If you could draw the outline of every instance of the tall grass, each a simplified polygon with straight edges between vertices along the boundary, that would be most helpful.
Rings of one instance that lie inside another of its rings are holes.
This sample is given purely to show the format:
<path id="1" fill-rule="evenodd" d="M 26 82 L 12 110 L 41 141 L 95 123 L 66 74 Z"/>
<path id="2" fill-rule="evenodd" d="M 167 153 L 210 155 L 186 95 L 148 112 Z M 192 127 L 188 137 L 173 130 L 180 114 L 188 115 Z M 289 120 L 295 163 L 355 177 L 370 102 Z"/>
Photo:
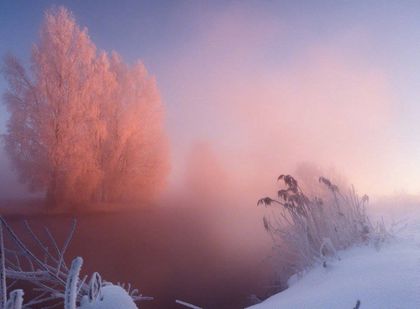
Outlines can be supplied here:
<path id="1" fill-rule="evenodd" d="M 263 218 L 264 227 L 271 237 L 280 263 L 290 274 L 299 272 L 316 263 L 321 263 L 325 266 L 329 258 L 337 257 L 336 251 L 344 249 L 358 243 L 367 242 L 376 228 L 371 223 L 366 213 L 366 206 L 369 200 L 366 195 L 359 197 L 353 187 L 345 194 L 341 192 L 339 188 L 328 179 L 323 177 L 319 177 L 319 185 L 323 187 L 330 193 L 322 198 L 311 197 L 303 191 L 296 179 L 289 175 L 282 175 L 277 178 L 283 185 L 277 193 L 277 198 L 266 197 L 259 200 L 257 205 L 265 205 L 269 211 Z"/>

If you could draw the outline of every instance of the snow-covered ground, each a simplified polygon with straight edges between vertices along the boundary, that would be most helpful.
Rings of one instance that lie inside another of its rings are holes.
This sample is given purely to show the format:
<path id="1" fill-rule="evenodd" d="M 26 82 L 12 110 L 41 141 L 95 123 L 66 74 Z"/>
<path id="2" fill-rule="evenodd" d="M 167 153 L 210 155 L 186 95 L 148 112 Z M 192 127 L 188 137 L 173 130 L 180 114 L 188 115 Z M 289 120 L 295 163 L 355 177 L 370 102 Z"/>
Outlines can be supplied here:
<path id="1" fill-rule="evenodd" d="M 137 309 L 137 307 L 128 293 L 124 289 L 119 286 L 113 285 L 108 285 L 103 287 L 101 291 L 101 296 L 95 301 L 91 303 L 88 302 L 87 298 L 83 301 L 79 309 Z"/>
<path id="2" fill-rule="evenodd" d="M 251 308 L 256 309 L 280 308 L 284 309 L 291 308 L 295 309 L 306 308 L 314 309 L 355 308 L 358 300 L 360 301 L 360 308 L 403 309 L 420 308 L 420 211 L 408 211 L 403 215 L 393 213 L 391 219 L 388 212 L 388 222 L 394 221 L 394 225 L 388 224 L 393 231 L 393 237 L 378 250 L 371 246 L 359 246 L 339 253 L 341 260 L 330 262 L 327 268 L 319 266 L 314 268 L 292 283 L 288 289 L 269 298 L 263 302 Z"/>

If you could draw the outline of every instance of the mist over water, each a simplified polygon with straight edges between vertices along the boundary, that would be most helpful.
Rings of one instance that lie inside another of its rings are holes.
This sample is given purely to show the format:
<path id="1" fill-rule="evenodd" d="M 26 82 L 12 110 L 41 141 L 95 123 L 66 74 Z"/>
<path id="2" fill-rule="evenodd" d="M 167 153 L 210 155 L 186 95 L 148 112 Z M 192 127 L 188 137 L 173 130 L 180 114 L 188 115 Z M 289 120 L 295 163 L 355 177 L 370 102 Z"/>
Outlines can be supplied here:
<path id="1" fill-rule="evenodd" d="M 157 206 L 140 210 L 107 214 L 78 216 L 78 227 L 67 255 L 68 261 L 75 256 L 84 256 L 83 274 L 91 275 L 95 271 L 100 272 L 104 279 L 114 282 L 129 282 L 143 294 L 155 297 L 155 301 L 140 303 L 142 308 L 176 308 L 175 299 L 185 300 L 207 308 L 239 308 L 249 304 L 248 295 L 255 294 L 262 296 L 271 290 L 266 287 L 273 281 L 271 264 L 266 257 L 271 244 L 268 239 L 261 238 L 257 244 L 254 240 L 261 236 L 258 230 L 250 230 L 249 219 L 238 213 L 234 215 L 220 208 L 205 212 L 199 209 L 197 204 L 185 207 L 180 204 L 172 204 L 167 207 Z M 36 216 L 30 218 L 30 222 L 35 231 L 43 236 L 43 226 L 48 226 L 61 244 L 71 223 L 71 216 Z M 22 218 L 8 218 L 19 234 L 24 236 Z M 227 222 L 226 215 L 236 218 L 233 222 Z"/>
<path id="2" fill-rule="evenodd" d="M 0 148 L 0 199 L 20 199 L 29 197 L 32 195 L 28 191 L 18 180 L 16 175 L 12 169 L 9 161 L 4 151 L 1 143 L 0 142 L 1 147 Z"/>
<path id="3" fill-rule="evenodd" d="M 265 296 L 273 291 L 268 288 L 276 277 L 284 275 L 272 257 L 272 243 L 262 224 L 263 214 L 269 210 L 256 206 L 257 199 L 266 196 L 275 196 L 278 188 L 276 180 L 280 174 L 293 174 L 309 192 L 316 194 L 318 176 L 328 177 L 345 190 L 353 183 L 358 193 L 371 195 L 374 214 L 385 212 L 392 218 L 394 213 L 418 207 L 419 175 L 414 151 L 403 152 L 399 122 L 405 110 L 399 107 L 399 100 L 392 69 L 375 60 L 374 33 L 354 25 L 313 35 L 310 25 L 292 17 L 280 18 L 271 8 L 257 9 L 251 4 L 233 4 L 220 9 L 214 8 L 191 18 L 187 33 L 182 35 L 183 43 L 172 48 L 163 48 L 156 57 L 146 55 L 144 63 L 156 80 L 163 101 L 170 144 L 171 170 L 166 187 L 154 203 L 137 203 L 134 207 L 116 203 L 112 213 L 78 215 L 79 226 L 67 258 L 82 255 L 85 259 L 84 272 L 99 271 L 106 280 L 130 282 L 144 294 L 156 297 L 155 301 L 141 305 L 145 308 L 176 308 L 173 301 L 180 299 L 208 308 L 232 308 L 245 306 L 249 295 Z M 0 154 L 0 206 L 20 212 L 35 212 L 43 207 L 39 195 L 31 195 L 19 182 L 2 148 Z M 29 217 L 39 229 L 46 224 L 63 237 L 69 216 L 41 216 Z M 1 108 L 1 122 L 9 116 Z M 91 31 L 92 40 L 103 36 Z M 10 217 L 17 226 L 21 218 Z M 0 123 L 0 133 L 5 133 L 5 127 Z M 16 201 L 29 198 L 31 202 Z M 121 54 L 133 54 L 123 50 Z"/>

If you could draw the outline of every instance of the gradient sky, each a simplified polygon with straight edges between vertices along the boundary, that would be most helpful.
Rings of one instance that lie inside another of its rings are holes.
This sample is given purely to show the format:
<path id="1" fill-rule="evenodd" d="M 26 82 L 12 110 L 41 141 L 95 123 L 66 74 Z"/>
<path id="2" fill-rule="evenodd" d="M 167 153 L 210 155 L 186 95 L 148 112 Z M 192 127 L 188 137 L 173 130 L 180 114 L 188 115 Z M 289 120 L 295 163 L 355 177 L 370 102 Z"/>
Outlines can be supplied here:
<path id="1" fill-rule="evenodd" d="M 271 181 L 279 174 L 302 161 L 311 161 L 328 168 L 333 167 L 363 190 L 370 194 L 420 193 L 420 7 L 419 1 L 98 1 L 15 1 L 1 0 L 0 5 L 0 55 L 11 52 L 27 62 L 31 46 L 36 41 L 44 10 L 54 5 L 64 5 L 73 12 L 79 24 L 88 28 L 90 36 L 99 49 L 118 51 L 126 61 L 132 62 L 140 58 L 157 80 L 167 111 L 167 123 L 173 151 L 173 180 L 180 176 L 191 148 L 198 143 L 207 143 L 234 179 L 253 185 L 251 179 Z M 11 174 L 2 153 L 0 167 L 3 171 L 2 179 L 11 179 Z M 8 115 L 2 105 L 0 111 L 0 129 L 3 133 Z M 5 80 L 0 78 L 0 93 L 6 89 Z"/>

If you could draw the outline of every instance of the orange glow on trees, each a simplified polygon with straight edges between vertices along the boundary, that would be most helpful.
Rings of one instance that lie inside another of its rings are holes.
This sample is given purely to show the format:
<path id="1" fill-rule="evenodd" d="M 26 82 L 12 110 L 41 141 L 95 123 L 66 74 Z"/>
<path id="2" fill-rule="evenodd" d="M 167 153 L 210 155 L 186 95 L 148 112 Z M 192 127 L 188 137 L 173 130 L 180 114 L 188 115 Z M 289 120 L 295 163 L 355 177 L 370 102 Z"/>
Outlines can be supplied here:
<path id="1" fill-rule="evenodd" d="M 5 140 L 6 150 L 22 180 L 34 191 L 46 191 L 47 206 L 54 207 L 61 205 L 83 205 L 94 202 L 112 202 L 147 198 L 161 188 L 168 173 L 168 152 L 166 135 L 163 128 L 163 110 L 155 80 L 148 73 L 141 62 L 129 67 L 115 52 L 110 56 L 103 52 L 98 52 L 88 36 L 86 29 L 81 29 L 67 9 L 61 7 L 46 12 L 38 44 L 33 47 L 30 75 L 12 55 L 5 58 L 3 72 L 10 86 L 5 95 L 5 103 L 11 115 Z"/>

